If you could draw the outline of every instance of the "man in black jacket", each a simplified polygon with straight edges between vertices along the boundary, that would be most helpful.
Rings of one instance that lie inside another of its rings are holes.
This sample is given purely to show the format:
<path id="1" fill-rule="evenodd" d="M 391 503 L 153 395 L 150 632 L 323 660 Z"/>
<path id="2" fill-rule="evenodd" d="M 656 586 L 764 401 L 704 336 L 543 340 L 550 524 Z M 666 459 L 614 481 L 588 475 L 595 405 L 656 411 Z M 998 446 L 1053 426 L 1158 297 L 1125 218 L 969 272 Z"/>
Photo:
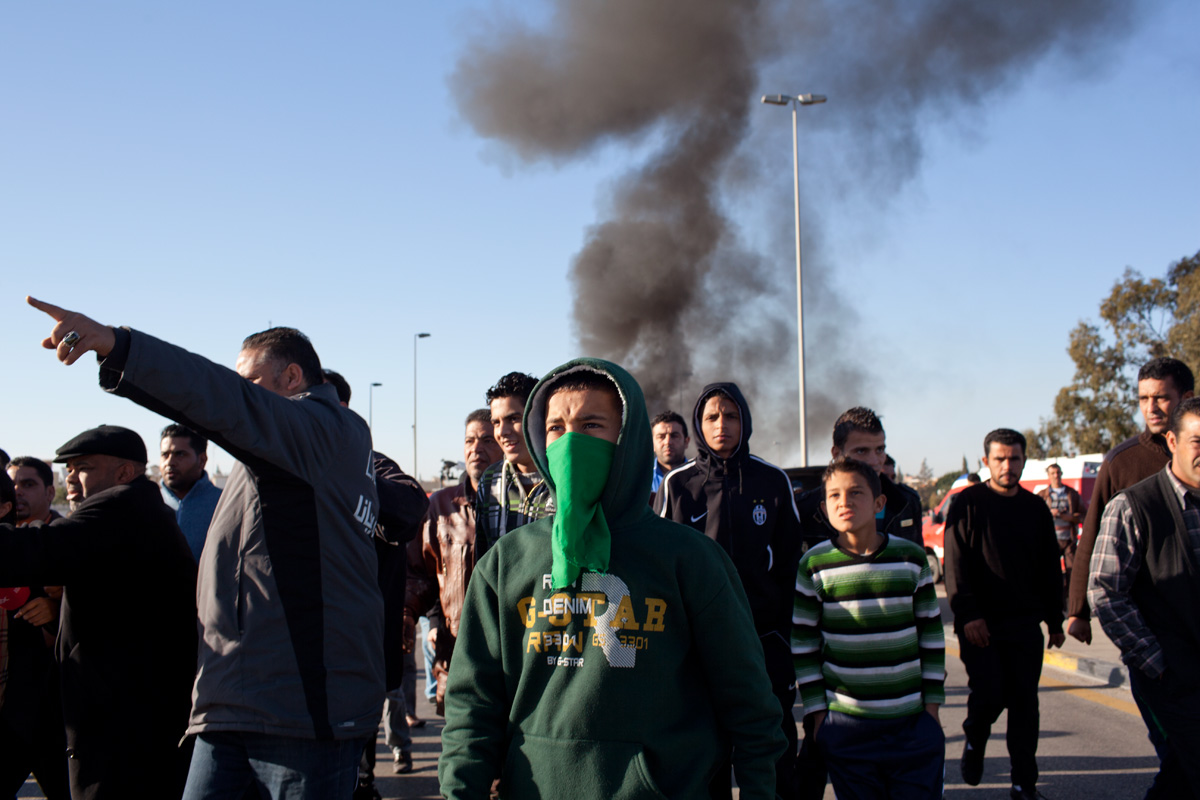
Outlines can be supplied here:
<path id="1" fill-rule="evenodd" d="M 923 546 L 921 501 L 919 495 L 909 487 L 894 482 L 883 475 L 886 458 L 886 434 L 879 418 L 872 410 L 864 407 L 855 407 L 846 411 L 836 420 L 833 431 L 832 458 L 848 457 L 871 465 L 879 475 L 886 503 L 882 516 L 876 518 L 878 532 L 891 534 Z M 806 545 L 810 547 L 834 535 L 821 506 L 824 496 L 823 487 L 818 487 L 803 494 L 797 501 Z"/>
<path id="2" fill-rule="evenodd" d="M 196 662 L 195 562 L 171 510 L 163 502 L 157 486 L 145 477 L 146 447 L 136 432 L 114 426 L 103 426 L 80 434 L 59 449 L 56 460 L 67 464 L 68 499 L 79 504 L 72 516 L 36 530 L 0 524 L 0 585 L 64 585 L 57 647 L 72 797 L 92 799 L 143 796 L 180 797 L 186 765 L 178 744 L 186 726 Z"/>
<path id="3" fill-rule="evenodd" d="M 749 406 L 735 383 L 717 383 L 706 386 L 695 405 L 693 427 L 699 433 L 697 459 L 671 472 L 663 482 L 655 499 L 655 510 L 661 516 L 690 526 L 721 544 L 734 563 L 747 596 L 766 661 L 766 669 L 782 711 L 782 725 L 789 747 L 777 765 L 777 793 L 786 800 L 795 796 L 794 766 L 797 737 L 792 709 L 795 699 L 795 679 L 790 652 L 791 610 L 801 543 L 800 525 L 789 477 L 779 468 L 750 453 L 748 443 L 752 430 Z M 728 797 L 729 773 L 725 769 L 712 790 Z"/>

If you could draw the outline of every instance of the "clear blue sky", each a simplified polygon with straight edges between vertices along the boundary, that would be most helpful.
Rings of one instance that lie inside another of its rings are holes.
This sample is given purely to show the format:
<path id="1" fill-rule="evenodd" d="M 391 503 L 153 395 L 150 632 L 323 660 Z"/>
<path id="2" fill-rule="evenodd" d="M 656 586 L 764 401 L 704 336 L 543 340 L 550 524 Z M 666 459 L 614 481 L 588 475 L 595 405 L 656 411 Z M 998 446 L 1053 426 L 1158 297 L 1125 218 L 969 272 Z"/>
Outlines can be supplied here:
<path id="1" fill-rule="evenodd" d="M 431 332 L 420 344 L 420 475 L 432 478 L 444 458 L 461 459 L 462 420 L 497 377 L 513 368 L 540 374 L 577 354 L 566 273 L 599 209 L 605 188 L 646 154 L 611 145 L 579 163 L 527 166 L 478 136 L 460 117 L 449 78 L 470 37 L 488 19 L 489 3 L 214 3 L 199 5 L 124 2 L 113 4 L 8 4 L 0 14 L 0 317 L 7 365 L 0 442 L 9 453 L 45 456 L 80 430 L 102 423 L 132 426 L 155 448 L 163 419 L 98 390 L 90 363 L 66 369 L 38 347 L 49 321 L 22 303 L 28 293 L 114 324 L 133 326 L 232 366 L 242 336 L 275 323 L 299 327 L 313 339 L 325 365 L 342 371 L 356 389 L 352 407 L 366 417 L 372 381 L 376 446 L 411 468 L 414 332 Z M 801 187 L 820 232 L 813 263 L 842 294 L 859 341 L 852 359 L 870 375 L 869 389 L 842 405 L 870 404 L 884 415 L 890 450 L 909 473 L 925 458 L 939 474 L 975 454 L 989 428 L 1034 426 L 1071 375 L 1066 335 L 1081 318 L 1089 318 L 1126 266 L 1161 275 L 1169 262 L 1200 250 L 1200 164 L 1195 143 L 1200 124 L 1200 6 L 1181 0 L 1146 5 L 1131 33 L 1101 59 L 1083 62 L 1048 59 L 962 114 L 939 115 L 923 126 L 924 156 L 918 174 L 893 195 L 833 194 L 819 173 Z M 777 179 L 752 189 L 757 203 L 791 211 L 790 124 L 783 110 L 763 107 L 752 116 L 756 140 L 781 149 Z M 795 449 L 757 417 L 755 451 L 783 463 L 794 459 Z M 749 214 L 743 235 L 749 242 L 791 241 Z M 812 458 L 825 458 L 829 431 L 810 431 Z M 763 84 L 755 94 L 823 89 Z M 837 96 L 804 114 L 836 113 Z M 209 457 L 227 471 L 233 459 L 218 450 Z M 794 380 L 794 366 L 782 365 L 779 380 Z M 823 342 L 813 341 L 810 358 L 820 362 Z"/>

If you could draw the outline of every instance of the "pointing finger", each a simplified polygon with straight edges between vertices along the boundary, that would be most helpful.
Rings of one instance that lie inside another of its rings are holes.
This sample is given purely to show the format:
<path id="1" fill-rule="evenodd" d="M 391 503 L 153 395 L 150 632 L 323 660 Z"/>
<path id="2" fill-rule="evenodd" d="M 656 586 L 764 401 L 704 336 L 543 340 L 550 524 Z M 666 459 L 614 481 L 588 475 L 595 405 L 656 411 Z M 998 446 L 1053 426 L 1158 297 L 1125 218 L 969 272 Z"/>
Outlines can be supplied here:
<path id="1" fill-rule="evenodd" d="M 27 296 L 26 301 L 30 306 L 47 314 L 57 321 L 61 321 L 69 312 L 55 305 L 38 300 L 31 296 Z"/>

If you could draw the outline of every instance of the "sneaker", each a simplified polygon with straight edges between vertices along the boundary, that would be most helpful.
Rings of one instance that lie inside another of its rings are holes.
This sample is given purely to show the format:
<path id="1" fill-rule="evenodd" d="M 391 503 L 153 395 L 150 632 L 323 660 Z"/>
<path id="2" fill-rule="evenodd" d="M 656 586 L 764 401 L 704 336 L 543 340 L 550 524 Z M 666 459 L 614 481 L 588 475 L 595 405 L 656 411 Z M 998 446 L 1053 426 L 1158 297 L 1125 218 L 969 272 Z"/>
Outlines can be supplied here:
<path id="1" fill-rule="evenodd" d="M 960 763 L 961 776 L 965 784 L 976 787 L 982 779 L 984 762 L 984 747 L 976 748 L 966 742 Z M 1015 786 L 1013 797 L 1018 797 L 1015 793 L 1017 790 Z"/>
<path id="2" fill-rule="evenodd" d="M 407 723 L 410 728 L 420 728 L 426 725 L 426 721 L 415 716 L 406 715 L 406 719 Z"/>
<path id="3" fill-rule="evenodd" d="M 1010 792 L 1010 797 L 1014 800 L 1048 800 L 1044 795 L 1037 791 L 1036 787 L 1026 789 L 1016 785 L 1013 785 Z"/>
<path id="4" fill-rule="evenodd" d="M 393 773 L 398 774 L 407 774 L 413 772 L 413 762 L 411 754 L 397 749 L 394 753 Z"/>

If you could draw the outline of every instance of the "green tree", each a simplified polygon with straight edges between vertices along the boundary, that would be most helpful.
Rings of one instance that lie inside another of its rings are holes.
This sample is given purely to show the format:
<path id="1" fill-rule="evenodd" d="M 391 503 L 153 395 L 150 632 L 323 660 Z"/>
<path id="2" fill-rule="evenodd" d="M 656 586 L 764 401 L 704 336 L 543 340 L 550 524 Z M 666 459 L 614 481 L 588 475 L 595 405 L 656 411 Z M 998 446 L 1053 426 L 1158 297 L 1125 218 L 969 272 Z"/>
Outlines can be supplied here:
<path id="1" fill-rule="evenodd" d="M 1028 431 L 1030 456 L 1045 458 L 1070 452 L 1103 452 L 1140 430 L 1134 400 L 1137 369 L 1146 361 L 1157 356 L 1171 356 L 1184 361 L 1195 371 L 1200 362 L 1200 251 L 1171 265 L 1165 278 L 1146 278 L 1129 267 L 1099 307 L 1103 327 L 1083 320 L 1071 333 L 1067 350 L 1076 367 L 1072 383 L 1059 391 L 1053 402 L 1053 417 L 1041 421 L 1038 431 Z"/>

